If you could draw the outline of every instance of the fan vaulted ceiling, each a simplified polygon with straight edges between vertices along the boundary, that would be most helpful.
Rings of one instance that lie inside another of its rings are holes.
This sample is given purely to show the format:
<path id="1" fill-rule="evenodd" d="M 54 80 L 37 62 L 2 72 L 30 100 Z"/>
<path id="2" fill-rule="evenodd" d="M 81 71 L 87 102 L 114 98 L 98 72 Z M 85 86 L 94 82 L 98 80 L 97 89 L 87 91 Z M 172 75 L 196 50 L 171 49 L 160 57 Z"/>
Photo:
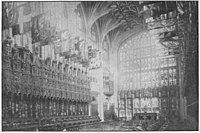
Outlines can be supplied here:
<path id="1" fill-rule="evenodd" d="M 83 28 L 88 36 L 90 36 L 90 31 L 93 26 L 95 30 L 96 29 L 97 34 L 95 36 L 96 40 L 98 40 L 98 43 L 101 45 L 106 36 L 107 36 L 111 46 L 110 45 L 111 48 L 119 45 L 122 41 L 126 39 L 130 36 L 137 31 L 138 31 L 143 28 L 143 20 L 140 14 L 141 8 L 138 1 L 123 1 L 117 2 L 119 1 L 110 2 L 112 1 L 106 2 L 107 1 L 99 2 L 80 2 L 77 9 L 83 21 L 84 28 L 83 26 Z"/>

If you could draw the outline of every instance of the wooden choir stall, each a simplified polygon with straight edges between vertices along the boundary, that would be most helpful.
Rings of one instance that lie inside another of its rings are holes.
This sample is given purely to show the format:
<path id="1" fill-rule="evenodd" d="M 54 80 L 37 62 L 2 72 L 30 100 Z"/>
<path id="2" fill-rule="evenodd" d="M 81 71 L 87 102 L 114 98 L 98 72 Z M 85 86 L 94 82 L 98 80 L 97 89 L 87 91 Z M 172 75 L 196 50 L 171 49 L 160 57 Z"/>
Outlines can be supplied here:
<path id="1" fill-rule="evenodd" d="M 100 121 L 99 116 L 89 116 L 89 105 L 91 101 L 90 88 L 90 81 L 88 80 L 86 71 L 81 70 L 77 68 L 73 68 L 68 62 L 58 62 L 49 58 L 43 60 L 38 57 L 34 55 L 28 50 L 24 48 L 20 47 L 15 47 L 11 48 L 11 43 L 9 39 L 3 42 L 3 55 L 2 88 L 2 102 L 3 106 L 2 113 L 2 125 L 4 131 L 9 130 L 16 130 L 14 131 L 27 130 L 35 131 L 38 130 L 65 130 L 63 129 L 72 130 L 77 129 L 82 125 L 98 122 Z"/>

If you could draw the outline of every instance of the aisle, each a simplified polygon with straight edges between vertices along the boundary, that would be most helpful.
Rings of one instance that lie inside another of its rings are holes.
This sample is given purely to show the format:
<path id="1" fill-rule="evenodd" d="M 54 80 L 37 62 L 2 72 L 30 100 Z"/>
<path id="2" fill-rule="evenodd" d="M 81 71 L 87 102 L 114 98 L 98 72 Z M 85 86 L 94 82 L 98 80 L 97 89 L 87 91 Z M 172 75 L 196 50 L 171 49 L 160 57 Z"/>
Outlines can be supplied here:
<path id="1" fill-rule="evenodd" d="M 103 122 L 97 125 L 93 125 L 81 128 L 79 131 L 142 131 L 143 129 L 142 130 L 142 125 L 137 122 L 139 121 L 131 122 L 123 122 L 115 121 L 111 121 L 109 122 Z M 154 127 L 156 126 L 152 127 L 149 127 L 148 130 L 151 131 L 155 131 L 161 127 L 159 126 Z M 148 124 L 152 124 L 154 123 L 150 123 Z"/>
<path id="2" fill-rule="evenodd" d="M 121 128 L 120 122 L 103 122 L 97 125 L 93 125 L 88 127 L 89 126 L 81 128 L 79 131 L 125 131 L 126 129 Z"/>

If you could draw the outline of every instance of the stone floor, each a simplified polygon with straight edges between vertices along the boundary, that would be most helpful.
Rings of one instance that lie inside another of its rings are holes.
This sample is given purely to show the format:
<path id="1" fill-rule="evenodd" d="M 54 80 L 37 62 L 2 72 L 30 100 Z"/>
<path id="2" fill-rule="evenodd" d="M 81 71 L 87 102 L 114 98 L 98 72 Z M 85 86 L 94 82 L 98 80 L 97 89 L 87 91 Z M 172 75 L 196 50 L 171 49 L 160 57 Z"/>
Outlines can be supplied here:
<path id="1" fill-rule="evenodd" d="M 136 124 L 131 122 L 127 122 L 113 121 L 107 121 L 109 122 L 104 122 L 97 125 L 93 125 L 85 127 L 80 129 L 79 131 L 133 131 L 132 127 L 135 125 L 138 125 Z"/>
<path id="2" fill-rule="evenodd" d="M 122 122 L 112 121 L 113 122 L 109 121 L 111 122 L 104 122 L 97 125 L 93 125 L 86 127 L 81 128 L 79 131 L 131 131 L 131 130 L 124 126 L 123 126 Z M 192 119 L 188 120 L 184 121 L 186 122 L 181 122 L 177 121 L 169 122 L 169 123 L 166 129 L 164 130 L 167 131 L 197 131 L 198 129 L 198 127 L 197 122 Z"/>
<path id="3" fill-rule="evenodd" d="M 105 122 L 97 125 L 93 125 L 81 128 L 79 131 L 119 131 L 124 130 L 126 129 L 122 129 L 120 123 L 118 122 Z"/>
<path id="4" fill-rule="evenodd" d="M 198 124 L 196 120 L 191 117 L 188 116 L 187 120 L 183 121 L 185 122 L 176 121 L 169 123 L 169 124 L 166 130 L 169 131 L 198 131 Z"/>

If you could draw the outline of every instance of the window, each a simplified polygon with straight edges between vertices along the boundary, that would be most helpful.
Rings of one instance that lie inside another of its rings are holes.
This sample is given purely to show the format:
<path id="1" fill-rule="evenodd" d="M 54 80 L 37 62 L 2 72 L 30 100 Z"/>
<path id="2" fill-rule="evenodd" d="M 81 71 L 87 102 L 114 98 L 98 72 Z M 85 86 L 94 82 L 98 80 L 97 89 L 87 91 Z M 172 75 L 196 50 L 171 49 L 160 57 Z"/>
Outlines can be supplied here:
<path id="1" fill-rule="evenodd" d="M 131 89 L 133 90 L 137 88 L 137 89 L 153 87 L 168 86 L 173 84 L 177 84 L 177 76 L 176 67 L 177 63 L 176 62 L 177 60 L 175 56 L 172 56 L 168 57 L 168 49 L 167 49 L 159 43 L 159 42 L 154 36 L 147 32 L 146 32 L 135 36 L 134 36 L 129 39 L 123 44 L 120 46 L 122 46 L 119 51 L 120 58 L 119 61 L 120 66 L 119 64 L 120 69 L 117 70 L 121 71 L 118 73 L 126 72 L 124 76 L 124 80 L 122 80 L 119 84 L 123 86 L 123 89 Z"/>

